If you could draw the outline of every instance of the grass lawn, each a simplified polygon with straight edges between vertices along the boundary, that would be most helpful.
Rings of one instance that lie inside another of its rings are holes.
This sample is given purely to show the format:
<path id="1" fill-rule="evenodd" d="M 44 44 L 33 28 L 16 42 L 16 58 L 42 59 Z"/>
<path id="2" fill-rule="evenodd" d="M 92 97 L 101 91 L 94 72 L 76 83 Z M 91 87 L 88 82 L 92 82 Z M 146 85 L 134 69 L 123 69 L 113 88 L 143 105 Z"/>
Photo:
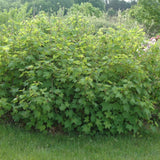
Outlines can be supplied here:
<path id="1" fill-rule="evenodd" d="M 94 137 L 84 136 L 71 136 L 56 134 L 58 135 L 47 135 L 39 133 L 25 131 L 25 130 L 8 125 L 0 124 L 0 160 L 160 160 L 160 132 L 149 134 L 151 135 L 146 135 L 142 137 L 135 138 L 132 136 L 119 136 L 115 137 L 99 136 Z"/>

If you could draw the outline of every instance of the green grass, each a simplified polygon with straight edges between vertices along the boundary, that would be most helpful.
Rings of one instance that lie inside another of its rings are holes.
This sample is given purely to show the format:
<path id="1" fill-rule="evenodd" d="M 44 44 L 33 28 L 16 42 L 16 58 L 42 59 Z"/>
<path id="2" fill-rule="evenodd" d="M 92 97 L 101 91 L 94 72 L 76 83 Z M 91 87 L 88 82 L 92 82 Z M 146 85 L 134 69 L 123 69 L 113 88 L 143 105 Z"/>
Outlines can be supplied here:
<path id="1" fill-rule="evenodd" d="M 53 136 L 51 135 L 47 135 L 39 133 L 25 131 L 25 130 L 8 125 L 0 124 L 0 160 L 160 160 L 160 133 L 158 130 L 155 134 L 146 135 L 142 137 L 135 138 L 132 136 L 122 136 L 112 137 L 98 136 L 94 137 L 82 136 L 70 136 L 58 134 Z"/>

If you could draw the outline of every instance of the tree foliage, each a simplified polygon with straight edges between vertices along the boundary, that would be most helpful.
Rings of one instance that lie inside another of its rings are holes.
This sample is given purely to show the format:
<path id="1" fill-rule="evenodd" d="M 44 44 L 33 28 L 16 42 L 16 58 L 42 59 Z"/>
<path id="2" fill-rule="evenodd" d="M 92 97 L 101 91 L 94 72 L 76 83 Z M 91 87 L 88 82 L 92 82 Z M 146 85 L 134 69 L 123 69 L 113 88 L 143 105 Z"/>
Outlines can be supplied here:
<path id="1" fill-rule="evenodd" d="M 76 4 L 87 3 L 85 2 L 90 3 L 95 7 L 101 9 L 99 10 L 104 10 L 104 8 L 105 4 L 103 0 L 46 0 L 48 1 L 42 0 L 0 0 L 0 9 L 1 11 L 5 9 L 8 10 L 11 8 L 18 8 L 26 3 L 28 4 L 28 9 L 29 11 L 32 7 L 33 13 L 34 15 L 38 14 L 41 11 L 50 12 L 48 13 L 53 13 L 57 12 L 60 8 L 64 8 L 66 9 L 70 8 L 73 4 Z"/>
<path id="2" fill-rule="evenodd" d="M 105 4 L 103 0 L 74 0 L 75 3 L 79 4 L 89 2 L 87 3 L 91 3 L 94 7 L 101 9 L 99 10 L 104 10 L 105 8 Z"/>
<path id="3" fill-rule="evenodd" d="M 131 13 L 131 16 L 135 18 L 139 22 L 145 26 L 145 30 L 148 34 L 153 35 L 160 32 L 160 2 L 159 0 L 139 0 L 137 5 L 134 7 L 133 8 L 130 13 Z"/>
<path id="4" fill-rule="evenodd" d="M 123 11 L 131 7 L 131 6 L 136 4 L 136 2 L 135 1 L 129 2 L 127 2 L 123 0 L 106 0 L 106 11 L 110 10 L 111 8 L 115 11 L 121 10 L 122 11 Z"/>
<path id="5" fill-rule="evenodd" d="M 68 10 L 68 14 L 72 14 L 75 15 L 75 14 L 77 15 L 82 14 L 84 16 L 93 16 L 98 17 L 102 16 L 102 11 L 101 13 L 100 9 L 93 7 L 91 3 L 81 3 L 80 5 L 76 4 L 75 4 Z"/>
<path id="6" fill-rule="evenodd" d="M 17 1 L 13 0 L 0 0 L 0 4 L 3 4 L 0 6 L 0 10 L 4 10 L 4 9 L 8 10 L 12 8 L 18 8 L 27 3 L 28 7 L 28 9 L 29 11 L 32 7 L 33 15 L 34 15 L 38 14 L 40 11 L 44 11 L 48 13 L 55 13 L 61 8 L 65 8 L 65 9 L 69 8 L 73 5 L 74 1 L 74 0 L 46 0 L 48 1 L 42 0 L 33 0 L 35 1 L 29 0 L 15 0 Z"/>
<path id="7" fill-rule="evenodd" d="M 0 0 L 0 11 L 5 10 L 3 9 L 9 10 L 9 8 L 19 8 L 21 5 L 21 1 L 19 0 Z"/>

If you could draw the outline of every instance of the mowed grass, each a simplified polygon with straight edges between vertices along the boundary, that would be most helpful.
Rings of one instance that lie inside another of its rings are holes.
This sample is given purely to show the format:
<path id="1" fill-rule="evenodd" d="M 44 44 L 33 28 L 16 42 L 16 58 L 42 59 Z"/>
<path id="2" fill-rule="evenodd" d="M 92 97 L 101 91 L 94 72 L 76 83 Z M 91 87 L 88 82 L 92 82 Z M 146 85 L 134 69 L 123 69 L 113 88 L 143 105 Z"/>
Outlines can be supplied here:
<path id="1" fill-rule="evenodd" d="M 4 124 L 0 124 L 0 160 L 160 160 L 160 132 L 153 133 L 140 137 L 136 138 L 132 136 L 118 136 L 114 137 L 100 136 L 91 137 L 87 136 L 65 135 L 60 134 L 54 135 L 48 135 L 40 133 L 33 132 L 29 132 L 19 128 L 12 126 Z"/>

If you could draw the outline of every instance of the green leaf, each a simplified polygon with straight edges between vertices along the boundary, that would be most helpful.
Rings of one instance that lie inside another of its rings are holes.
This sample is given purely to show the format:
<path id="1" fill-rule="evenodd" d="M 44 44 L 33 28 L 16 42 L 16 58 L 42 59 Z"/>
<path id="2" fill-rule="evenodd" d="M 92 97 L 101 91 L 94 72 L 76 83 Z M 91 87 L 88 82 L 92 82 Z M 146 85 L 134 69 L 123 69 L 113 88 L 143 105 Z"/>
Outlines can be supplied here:
<path id="1" fill-rule="evenodd" d="M 133 130 L 133 126 L 129 124 L 127 124 L 126 127 L 129 131 L 132 131 Z"/>
<path id="2" fill-rule="evenodd" d="M 82 126 L 82 131 L 87 134 L 89 134 L 91 129 L 91 126 L 87 124 L 86 124 Z"/>
<path id="3" fill-rule="evenodd" d="M 38 119 L 40 118 L 41 114 L 38 110 L 35 110 L 34 113 L 34 117 Z"/>
<path id="4" fill-rule="evenodd" d="M 111 127 L 111 123 L 109 121 L 105 121 L 104 124 L 106 129 L 110 129 Z"/>
<path id="5" fill-rule="evenodd" d="M 64 104 L 60 104 L 62 105 L 59 107 L 61 111 L 63 111 L 68 107 Z"/>

